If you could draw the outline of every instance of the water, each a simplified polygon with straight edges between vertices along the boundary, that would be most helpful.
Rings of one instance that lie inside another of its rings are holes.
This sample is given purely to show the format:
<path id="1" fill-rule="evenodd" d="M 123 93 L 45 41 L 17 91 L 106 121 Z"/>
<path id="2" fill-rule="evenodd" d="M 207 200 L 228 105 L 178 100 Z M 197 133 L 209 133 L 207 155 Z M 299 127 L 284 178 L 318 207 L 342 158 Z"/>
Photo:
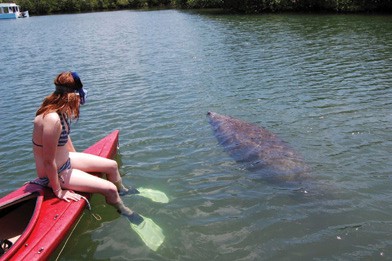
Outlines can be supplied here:
<path id="1" fill-rule="evenodd" d="M 146 12 L 127 11 L 34 17 L 10 21 L 0 21 L 1 46 L 0 63 L 2 93 L 0 107 L 0 170 L 1 174 L 0 195 L 7 194 L 35 176 L 31 145 L 32 118 L 44 96 L 52 92 L 54 75 L 64 70 L 76 70 L 80 75 L 89 95 L 79 121 L 73 125 L 72 136 L 77 149 L 82 150 L 115 129 L 120 129 L 120 154 L 117 158 L 126 183 L 165 191 L 172 200 L 169 204 L 162 205 L 137 197 L 125 199 L 126 204 L 142 214 L 151 218 L 162 227 L 166 236 L 165 242 L 157 252 L 150 251 L 130 228 L 129 223 L 104 202 L 103 197 L 95 196 L 92 202 L 94 212 L 103 217 L 99 222 L 86 211 L 60 256 L 60 260 L 338 260 L 392 259 L 391 201 L 392 105 L 392 20 L 391 16 L 287 15 L 236 16 L 193 13 L 170 10 Z M 248 172 L 229 157 L 217 143 L 205 116 L 209 110 L 259 124 L 276 133 L 304 156 L 312 171 L 311 175 L 318 191 L 301 197 L 295 192 L 275 186 Z"/>

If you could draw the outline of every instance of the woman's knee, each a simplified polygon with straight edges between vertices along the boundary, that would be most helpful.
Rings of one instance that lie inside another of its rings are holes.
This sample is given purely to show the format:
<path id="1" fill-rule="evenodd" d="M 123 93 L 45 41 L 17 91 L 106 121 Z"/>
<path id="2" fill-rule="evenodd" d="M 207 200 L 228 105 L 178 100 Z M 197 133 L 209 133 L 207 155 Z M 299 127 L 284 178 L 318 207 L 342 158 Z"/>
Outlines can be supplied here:
<path id="1" fill-rule="evenodd" d="M 118 163 L 114 160 L 108 160 L 106 171 L 108 173 L 117 173 L 118 169 Z"/>
<path id="2" fill-rule="evenodd" d="M 117 188 L 113 183 L 109 182 L 109 183 L 103 192 L 104 196 L 105 194 L 106 202 L 109 204 L 113 204 L 118 203 L 119 199 L 120 199 Z"/>

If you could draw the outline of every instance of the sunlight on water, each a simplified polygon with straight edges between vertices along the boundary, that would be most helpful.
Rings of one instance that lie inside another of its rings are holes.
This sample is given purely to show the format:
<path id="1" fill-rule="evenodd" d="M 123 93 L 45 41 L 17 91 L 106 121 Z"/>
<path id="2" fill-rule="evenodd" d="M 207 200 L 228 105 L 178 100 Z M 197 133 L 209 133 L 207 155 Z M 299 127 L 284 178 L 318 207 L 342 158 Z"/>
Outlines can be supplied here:
<path id="1" fill-rule="evenodd" d="M 173 11 L 144 12 L 122 11 L 71 15 L 44 16 L 14 21 L 0 21 L 3 49 L 0 55 L 3 93 L 0 105 L 1 119 L 0 168 L 2 175 L 0 192 L 3 196 L 35 176 L 31 147 L 32 118 L 43 97 L 53 91 L 52 80 L 62 70 L 77 70 L 89 95 L 88 103 L 82 109 L 80 121 L 72 125 L 72 138 L 80 151 L 115 129 L 120 129 L 120 154 L 118 158 L 125 181 L 137 187 L 149 187 L 165 191 L 172 201 L 164 205 L 136 197 L 124 198 L 125 203 L 145 216 L 150 217 L 163 228 L 166 240 L 157 252 L 151 252 L 129 227 L 129 223 L 117 215 L 100 196 L 94 196 L 93 210 L 104 218 L 98 222 L 86 213 L 59 260 L 127 260 L 132 259 L 155 260 L 306 260 L 313 259 L 338 260 L 392 258 L 392 244 L 390 223 L 391 203 L 391 148 L 392 22 L 390 16 L 276 15 L 250 16 L 232 16 Z M 303 155 L 311 170 L 313 190 L 303 195 L 267 182 L 231 159 L 218 144 L 206 119 L 206 111 L 214 111 L 258 124 L 277 134 Z"/>

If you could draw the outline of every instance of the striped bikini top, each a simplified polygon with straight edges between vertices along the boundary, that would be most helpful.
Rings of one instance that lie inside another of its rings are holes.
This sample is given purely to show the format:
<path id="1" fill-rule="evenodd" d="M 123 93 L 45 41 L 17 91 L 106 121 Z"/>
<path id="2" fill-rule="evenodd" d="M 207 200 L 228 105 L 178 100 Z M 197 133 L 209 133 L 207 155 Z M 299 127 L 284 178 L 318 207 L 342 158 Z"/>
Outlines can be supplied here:
<path id="1" fill-rule="evenodd" d="M 68 141 L 68 137 L 70 133 L 70 124 L 66 117 L 62 116 L 64 115 L 59 113 L 60 118 L 62 127 L 62 129 L 58 142 L 58 146 L 64 146 Z M 67 125 L 67 129 L 66 127 L 65 125 Z"/>
<path id="2" fill-rule="evenodd" d="M 58 113 L 62 127 L 62 131 L 61 131 L 57 146 L 64 146 L 68 141 L 68 137 L 70 133 L 70 123 L 64 115 L 60 113 Z M 35 143 L 33 139 L 32 142 L 35 146 L 42 147 L 43 147 L 43 145 Z"/>

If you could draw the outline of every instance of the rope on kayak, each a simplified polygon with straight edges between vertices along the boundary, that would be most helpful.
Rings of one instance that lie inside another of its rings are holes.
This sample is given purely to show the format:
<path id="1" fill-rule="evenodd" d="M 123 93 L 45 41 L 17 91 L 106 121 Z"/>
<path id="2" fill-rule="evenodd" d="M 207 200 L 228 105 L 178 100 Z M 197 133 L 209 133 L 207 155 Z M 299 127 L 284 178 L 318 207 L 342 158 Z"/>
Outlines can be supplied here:
<path id="1" fill-rule="evenodd" d="M 62 247 L 60 251 L 59 252 L 58 256 L 56 257 L 55 261 L 59 260 L 60 257 L 71 236 L 81 220 L 83 216 L 83 213 L 79 218 L 72 230 L 69 234 Z"/>
<path id="2" fill-rule="evenodd" d="M 89 201 L 86 197 L 82 196 L 80 197 L 85 200 L 87 204 L 89 210 L 92 216 L 98 221 L 102 220 L 102 217 L 98 214 L 92 212 L 92 210 L 91 205 Z"/>
<path id="3" fill-rule="evenodd" d="M 91 212 L 92 207 L 91 209 L 91 205 L 89 201 L 85 196 L 81 196 L 81 198 L 85 200 L 88 206 L 88 208 Z"/>
<path id="4" fill-rule="evenodd" d="M 59 260 L 60 257 L 73 233 L 76 228 L 80 222 L 84 214 L 82 214 L 79 218 L 72 230 L 69 234 L 62 247 L 60 251 L 59 252 L 58 256 L 56 257 L 55 261 Z M 92 210 L 91 205 L 89 201 L 85 196 L 81 196 L 81 198 L 85 200 L 87 204 L 87 206 L 92 216 L 98 221 L 99 221 L 102 219 L 100 215 L 92 212 Z"/>

